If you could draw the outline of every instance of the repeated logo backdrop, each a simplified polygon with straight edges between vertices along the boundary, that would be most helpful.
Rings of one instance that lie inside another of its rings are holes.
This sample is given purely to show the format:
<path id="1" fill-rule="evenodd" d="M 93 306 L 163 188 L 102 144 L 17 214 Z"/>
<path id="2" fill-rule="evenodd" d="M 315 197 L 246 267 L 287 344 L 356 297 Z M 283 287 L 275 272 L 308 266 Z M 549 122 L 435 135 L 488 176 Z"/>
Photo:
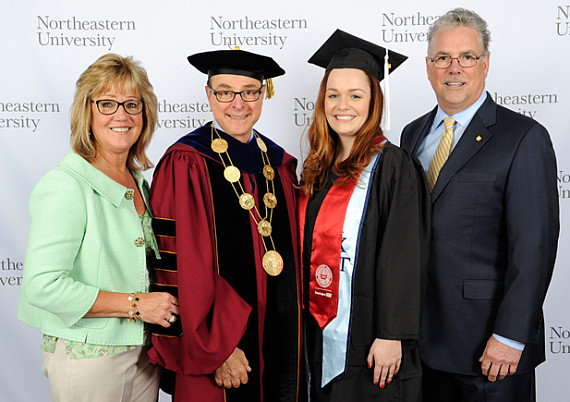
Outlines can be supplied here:
<path id="1" fill-rule="evenodd" d="M 0 321 L 3 325 L 0 340 L 0 401 L 49 401 L 47 381 L 41 373 L 40 332 L 17 321 L 16 316 L 29 224 L 27 206 L 31 190 L 40 177 L 56 165 L 69 148 L 69 109 L 76 79 L 82 71 L 102 54 L 109 52 L 135 56 L 146 67 L 159 99 L 158 129 L 149 149 L 150 158 L 156 163 L 168 146 L 179 137 L 210 120 L 211 114 L 205 95 L 205 78 L 187 63 L 186 56 L 195 52 L 217 49 L 240 48 L 273 56 L 288 73 L 275 80 L 276 97 L 264 103 L 264 110 L 257 128 L 274 139 L 301 160 L 304 154 L 301 138 L 311 120 L 318 88 L 323 70 L 307 63 L 307 59 L 337 27 L 410 56 L 391 78 L 392 112 L 392 130 L 385 135 L 397 144 L 402 126 L 435 106 L 435 98 L 426 77 L 427 29 L 437 16 L 456 6 L 472 8 L 488 21 L 492 35 L 490 71 L 486 88 L 497 103 L 540 121 L 550 131 L 558 159 L 558 183 L 562 225 L 559 251 L 552 284 L 545 305 L 547 360 L 538 370 L 538 401 L 568 400 L 564 375 L 570 367 L 570 296 L 566 289 L 569 281 L 570 241 L 568 209 L 570 205 L 570 79 L 570 5 L 567 0 L 441 1 L 436 4 L 413 0 L 392 3 L 357 0 L 348 3 L 335 0 L 312 2 L 292 0 L 286 2 L 251 0 L 245 6 L 226 0 L 199 4 L 180 0 L 121 2 L 103 0 L 96 3 L 61 0 L 57 2 L 0 0 L 0 150 Z"/>

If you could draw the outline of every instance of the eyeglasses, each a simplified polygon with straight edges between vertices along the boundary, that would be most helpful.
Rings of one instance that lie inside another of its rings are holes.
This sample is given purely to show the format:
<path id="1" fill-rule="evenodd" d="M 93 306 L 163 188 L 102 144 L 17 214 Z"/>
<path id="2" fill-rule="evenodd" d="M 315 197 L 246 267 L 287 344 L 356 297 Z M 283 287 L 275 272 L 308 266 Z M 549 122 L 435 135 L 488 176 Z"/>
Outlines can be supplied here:
<path id="1" fill-rule="evenodd" d="M 449 68 L 452 64 L 453 60 L 457 60 L 459 66 L 463 68 L 469 68 L 475 66 L 477 62 L 483 55 L 478 57 L 473 54 L 466 54 L 455 58 L 445 55 L 439 56 L 435 58 L 429 58 L 430 62 L 435 66 L 433 67 L 440 69 L 444 69 Z"/>
<path id="2" fill-rule="evenodd" d="M 126 113 L 132 115 L 136 115 L 142 112 L 144 104 L 144 101 L 136 99 L 131 99 L 123 102 L 119 102 L 114 100 L 108 100 L 105 99 L 101 100 L 92 100 L 93 103 L 95 103 L 99 112 L 104 115 L 111 115 L 117 112 L 119 106 L 122 106 Z"/>
<path id="3" fill-rule="evenodd" d="M 255 90 L 250 89 L 248 90 L 238 91 L 240 92 L 226 90 L 216 91 L 208 86 L 210 90 L 215 96 L 218 101 L 222 103 L 230 103 L 234 101 L 235 97 L 239 94 L 241 98 L 244 102 L 253 102 L 258 100 L 262 92 L 263 86 L 259 89 Z"/>

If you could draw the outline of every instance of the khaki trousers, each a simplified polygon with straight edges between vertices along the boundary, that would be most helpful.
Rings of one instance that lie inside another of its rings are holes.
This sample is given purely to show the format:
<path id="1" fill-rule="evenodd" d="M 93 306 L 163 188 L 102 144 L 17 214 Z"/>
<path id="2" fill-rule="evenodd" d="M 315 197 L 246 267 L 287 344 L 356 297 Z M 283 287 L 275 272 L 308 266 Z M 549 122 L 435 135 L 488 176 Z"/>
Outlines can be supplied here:
<path id="1" fill-rule="evenodd" d="M 43 361 L 42 368 L 43 373 L 49 380 L 52 402 L 97 402 L 101 401 L 134 402 L 156 402 L 160 380 L 160 367 L 149 363 L 147 357 L 147 348 L 142 346 L 126 352 L 103 357 L 82 359 L 70 359 L 65 356 L 65 341 L 61 338 L 57 340 L 55 353 L 42 352 Z"/>

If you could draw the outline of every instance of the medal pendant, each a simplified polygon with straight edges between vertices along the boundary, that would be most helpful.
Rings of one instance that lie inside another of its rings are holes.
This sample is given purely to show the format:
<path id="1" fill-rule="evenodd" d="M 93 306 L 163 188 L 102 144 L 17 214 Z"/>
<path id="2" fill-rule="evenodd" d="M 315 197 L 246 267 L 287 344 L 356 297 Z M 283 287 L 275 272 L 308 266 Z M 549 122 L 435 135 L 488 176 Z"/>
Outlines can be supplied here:
<path id="1" fill-rule="evenodd" d="M 275 276 L 279 275 L 282 271 L 283 267 L 283 260 L 279 253 L 273 250 L 272 250 L 265 253 L 262 260 L 262 264 L 264 268 L 268 275 Z"/>
<path id="2" fill-rule="evenodd" d="M 260 220 L 257 227 L 259 232 L 262 236 L 266 237 L 270 236 L 272 231 L 272 226 L 267 220 L 263 219 L 261 220 Z"/>
<path id="3" fill-rule="evenodd" d="M 226 180 L 232 183 L 233 183 L 237 182 L 240 178 L 241 174 L 239 170 L 239 169 L 234 166 L 229 166 L 224 169 L 224 176 Z"/>
<path id="4" fill-rule="evenodd" d="M 263 198 L 263 201 L 264 203 L 267 207 L 272 209 L 276 207 L 277 203 L 277 200 L 274 194 L 270 193 L 266 193 Z"/>
<path id="5" fill-rule="evenodd" d="M 228 144 L 227 141 L 221 138 L 216 138 L 218 139 L 213 140 L 211 144 L 211 149 L 218 154 L 226 152 L 228 148 Z"/>
<path id="6" fill-rule="evenodd" d="M 246 210 L 249 210 L 253 208 L 255 204 L 254 199 L 252 195 L 248 193 L 243 193 L 239 198 L 239 202 L 241 207 Z"/>
<path id="7" fill-rule="evenodd" d="M 267 147 L 263 140 L 261 138 L 257 137 L 256 136 L 256 141 L 258 145 L 258 146 L 263 152 L 267 152 Z"/>
<path id="8" fill-rule="evenodd" d="M 264 177 L 268 180 L 273 180 L 275 176 L 275 174 L 274 170 L 271 166 L 267 165 L 266 164 L 263 168 L 263 173 Z"/>

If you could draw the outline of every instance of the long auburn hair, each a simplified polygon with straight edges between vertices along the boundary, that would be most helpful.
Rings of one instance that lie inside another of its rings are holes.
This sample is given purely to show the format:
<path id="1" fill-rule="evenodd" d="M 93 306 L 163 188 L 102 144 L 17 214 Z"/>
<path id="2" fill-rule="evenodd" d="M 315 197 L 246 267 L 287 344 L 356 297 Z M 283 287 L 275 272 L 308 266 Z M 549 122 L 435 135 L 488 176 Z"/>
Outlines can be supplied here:
<path id="1" fill-rule="evenodd" d="M 376 138 L 383 134 L 380 125 L 382 117 L 383 97 L 378 77 L 364 71 L 369 80 L 371 89 L 371 98 L 368 118 L 356 134 L 354 142 L 349 155 L 343 162 L 334 161 L 339 150 L 339 136 L 329 125 L 326 118 L 324 106 L 328 79 L 332 70 L 328 70 L 325 74 L 321 82 L 311 124 L 307 134 L 310 147 L 308 155 L 303 164 L 300 181 L 300 189 L 310 198 L 315 190 L 321 189 L 327 179 L 330 167 L 342 179 L 334 184 L 344 184 L 352 180 L 357 180 L 360 173 L 370 162 L 372 156 L 382 150 L 382 144 L 373 144 Z"/>

